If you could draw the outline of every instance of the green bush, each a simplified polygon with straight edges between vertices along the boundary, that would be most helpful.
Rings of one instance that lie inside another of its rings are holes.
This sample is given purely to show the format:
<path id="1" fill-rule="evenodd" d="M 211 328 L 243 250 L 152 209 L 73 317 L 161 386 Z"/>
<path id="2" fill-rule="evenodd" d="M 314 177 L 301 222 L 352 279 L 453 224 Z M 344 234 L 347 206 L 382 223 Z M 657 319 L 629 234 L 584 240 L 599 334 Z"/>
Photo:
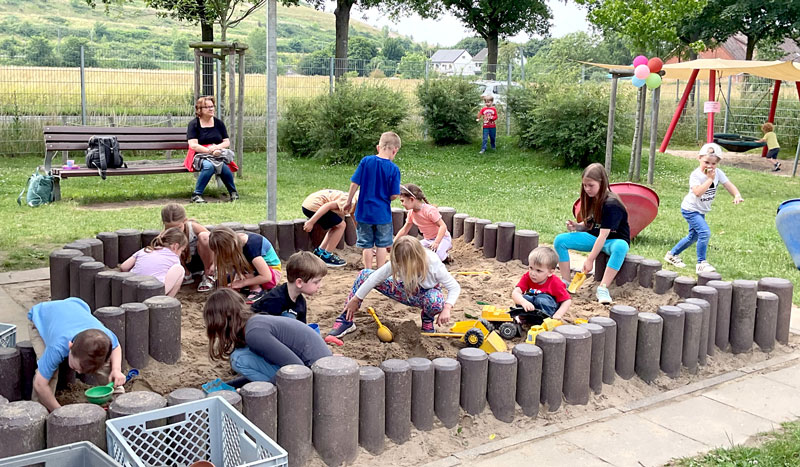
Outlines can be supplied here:
<path id="1" fill-rule="evenodd" d="M 457 143 L 469 143 L 476 132 L 475 116 L 476 116 L 480 99 L 480 93 L 477 86 L 463 79 L 457 78 L 444 78 L 435 80 L 427 80 L 417 88 L 417 94 L 422 110 L 422 115 L 430 136 L 436 144 L 441 145 Z"/>
<path id="2" fill-rule="evenodd" d="M 386 131 L 398 131 L 407 114 L 407 101 L 401 92 L 395 91 L 382 84 L 368 83 L 353 85 L 342 79 L 336 86 L 335 92 L 331 95 L 319 96 L 312 100 L 297 99 L 289 103 L 286 114 L 279 127 L 279 140 L 282 147 L 298 157 L 320 157 L 332 163 L 354 163 L 366 155 L 374 153 L 381 134 Z"/>
<path id="3" fill-rule="evenodd" d="M 603 162 L 605 155 L 608 109 L 610 97 L 606 86 L 589 83 L 571 85 L 560 83 L 538 83 L 512 92 L 509 97 L 509 104 L 521 146 L 537 150 L 545 151 L 562 161 L 565 166 L 583 167 L 593 162 Z M 628 113 L 624 111 L 626 104 L 623 99 L 617 109 L 615 128 L 615 137 L 626 133 Z"/>

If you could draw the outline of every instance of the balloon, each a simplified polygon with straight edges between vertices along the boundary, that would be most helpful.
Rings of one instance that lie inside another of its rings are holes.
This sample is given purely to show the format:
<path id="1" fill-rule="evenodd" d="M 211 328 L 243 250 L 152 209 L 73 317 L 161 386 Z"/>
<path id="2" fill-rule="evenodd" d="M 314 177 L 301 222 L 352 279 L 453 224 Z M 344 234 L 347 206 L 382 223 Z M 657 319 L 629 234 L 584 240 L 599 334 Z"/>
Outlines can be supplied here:
<path id="1" fill-rule="evenodd" d="M 662 79 L 660 75 L 656 73 L 652 73 L 646 78 L 645 82 L 648 88 L 651 89 L 655 89 L 659 87 L 662 83 Z"/>
<path id="2" fill-rule="evenodd" d="M 640 55 L 635 58 L 634 57 L 633 64 L 634 68 L 638 67 L 640 65 L 645 65 L 649 62 L 648 61 L 647 57 Z"/>
<path id="3" fill-rule="evenodd" d="M 643 65 L 636 66 L 634 72 L 634 76 L 638 78 L 643 80 L 645 79 L 650 75 L 651 71 L 646 64 L 641 64 Z"/>
<path id="4" fill-rule="evenodd" d="M 646 81 L 635 76 L 630 80 L 635 87 L 640 88 L 645 85 L 645 83 Z"/>
<path id="5" fill-rule="evenodd" d="M 657 73 L 662 70 L 663 65 L 663 61 L 659 58 L 657 57 L 653 57 L 647 63 L 648 67 L 652 73 Z"/>

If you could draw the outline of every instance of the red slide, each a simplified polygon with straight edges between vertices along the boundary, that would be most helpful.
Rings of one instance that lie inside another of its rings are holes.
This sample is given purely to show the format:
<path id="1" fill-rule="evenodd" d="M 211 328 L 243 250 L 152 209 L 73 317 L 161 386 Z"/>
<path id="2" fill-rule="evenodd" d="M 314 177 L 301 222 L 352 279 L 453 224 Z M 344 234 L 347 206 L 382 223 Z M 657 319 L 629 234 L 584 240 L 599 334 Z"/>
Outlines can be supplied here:
<path id="1" fill-rule="evenodd" d="M 660 201 L 658 196 L 655 191 L 643 185 L 629 182 L 610 183 L 609 188 L 619 196 L 625 205 L 628 212 L 628 219 L 630 227 L 631 239 L 633 238 L 646 227 L 656 218 Z M 580 198 L 573 204 L 573 214 L 577 217 L 580 207 Z"/>

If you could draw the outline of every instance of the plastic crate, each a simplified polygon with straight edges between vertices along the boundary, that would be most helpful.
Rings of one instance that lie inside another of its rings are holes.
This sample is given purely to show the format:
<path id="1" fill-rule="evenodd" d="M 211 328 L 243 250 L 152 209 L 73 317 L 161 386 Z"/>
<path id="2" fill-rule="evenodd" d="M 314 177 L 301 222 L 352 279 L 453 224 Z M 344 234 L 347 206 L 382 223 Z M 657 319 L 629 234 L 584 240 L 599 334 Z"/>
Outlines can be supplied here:
<path id="1" fill-rule="evenodd" d="M 118 463 L 92 443 L 84 441 L 58 447 L 0 459 L 0 467 L 19 467 L 35 465 L 42 465 L 46 467 L 73 467 L 77 466 L 88 467 L 119 467 Z"/>
<path id="2" fill-rule="evenodd" d="M 12 324 L 0 323 L 0 347 L 16 347 L 16 326 Z"/>
<path id="3" fill-rule="evenodd" d="M 211 397 L 204 399 L 133 415 L 106 420 L 108 452 L 114 460 L 126 466 L 144 467 L 154 465 L 186 466 L 201 460 L 209 461 L 218 467 L 259 466 L 288 466 L 288 453 L 255 426 L 221 397 Z M 179 422 L 165 424 L 167 418 L 181 415 L 185 418 Z"/>

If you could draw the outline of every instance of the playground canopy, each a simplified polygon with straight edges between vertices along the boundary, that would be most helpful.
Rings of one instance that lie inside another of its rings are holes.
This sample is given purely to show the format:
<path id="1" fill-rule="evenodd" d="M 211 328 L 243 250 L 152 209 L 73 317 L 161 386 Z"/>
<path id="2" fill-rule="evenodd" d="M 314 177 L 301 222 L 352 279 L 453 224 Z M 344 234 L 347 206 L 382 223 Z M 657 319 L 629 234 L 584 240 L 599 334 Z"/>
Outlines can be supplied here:
<path id="1" fill-rule="evenodd" d="M 666 64 L 662 67 L 665 73 L 664 78 L 688 80 L 695 69 L 699 71 L 695 79 L 707 80 L 711 74 L 715 70 L 714 79 L 737 75 L 743 73 L 770 79 L 784 81 L 800 81 L 800 64 L 792 62 L 774 61 L 759 61 L 712 59 L 699 59 L 690 61 Z M 580 62 L 590 65 L 613 70 L 628 70 L 633 71 L 634 67 L 630 66 L 594 63 L 590 62 Z"/>

